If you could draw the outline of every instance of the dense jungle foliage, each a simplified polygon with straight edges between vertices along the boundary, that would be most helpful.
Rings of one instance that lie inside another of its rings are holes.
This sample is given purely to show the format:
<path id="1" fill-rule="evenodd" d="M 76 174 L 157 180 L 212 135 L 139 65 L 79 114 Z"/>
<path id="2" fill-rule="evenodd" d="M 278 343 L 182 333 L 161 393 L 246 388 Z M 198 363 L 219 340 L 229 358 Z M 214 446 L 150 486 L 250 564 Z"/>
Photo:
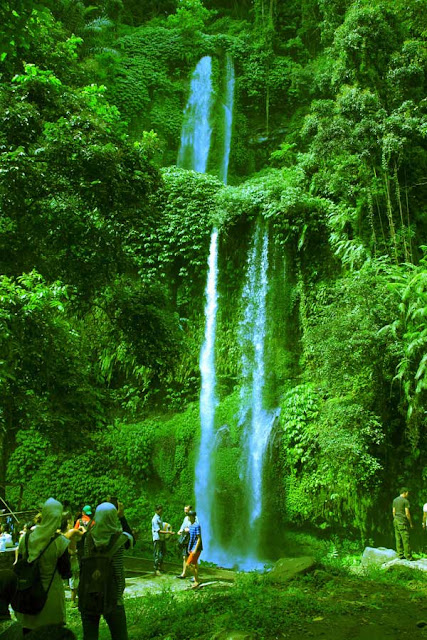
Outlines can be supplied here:
<path id="1" fill-rule="evenodd" d="M 257 220 L 268 225 L 274 251 L 269 304 L 272 323 L 267 344 L 268 405 L 282 408 L 271 449 L 269 505 L 281 523 L 339 529 L 378 541 L 389 528 L 390 503 L 402 482 L 411 488 L 416 523 L 427 475 L 427 43 L 427 0 L 143 0 L 7 0 L 1 4 L 0 155 L 0 426 L 1 448 L 0 483 L 23 483 L 22 506 L 34 506 L 49 494 L 76 504 L 119 494 L 134 525 L 144 530 L 154 502 L 163 499 L 168 516 L 191 498 L 198 436 L 199 353 L 203 335 L 204 292 L 211 227 L 220 229 L 220 300 L 217 355 L 219 402 L 217 424 L 230 427 L 218 476 L 220 486 L 233 492 L 232 470 L 239 444 L 236 411 L 240 370 L 236 334 L 246 252 Z M 216 88 L 221 92 L 221 66 L 226 54 L 232 55 L 237 75 L 228 186 L 220 183 L 213 153 L 206 175 L 175 168 L 191 73 L 201 56 L 212 55 Z M 7 486 L 7 498 L 17 505 L 19 488 Z"/>

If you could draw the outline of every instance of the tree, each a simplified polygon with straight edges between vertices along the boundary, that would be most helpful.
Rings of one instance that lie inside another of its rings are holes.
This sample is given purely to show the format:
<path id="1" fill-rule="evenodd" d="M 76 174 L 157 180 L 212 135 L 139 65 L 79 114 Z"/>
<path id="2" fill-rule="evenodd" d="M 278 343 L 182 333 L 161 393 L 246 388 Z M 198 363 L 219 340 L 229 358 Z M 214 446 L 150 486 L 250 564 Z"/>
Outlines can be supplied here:
<path id="1" fill-rule="evenodd" d="M 390 288 L 396 298 L 400 313 L 393 322 L 383 328 L 382 332 L 398 340 L 400 355 L 395 378 L 399 382 L 402 394 L 402 404 L 406 411 L 406 423 L 407 431 L 413 450 L 418 447 L 421 439 L 426 438 L 426 419 L 425 406 L 427 387 L 427 261 L 426 255 L 427 247 L 423 246 L 423 255 L 418 266 L 406 265 L 391 275 Z"/>
<path id="2" fill-rule="evenodd" d="M 92 86 L 72 91 L 49 71 L 44 71 L 32 65 L 27 65 L 25 74 L 16 77 L 12 88 L 3 94 L 3 109 L 0 117 L 6 125 L 4 132 L 4 151 L 1 155 L 0 195 L 5 223 L 1 231 L 0 241 L 2 248 L 1 268 L 4 273 L 14 275 L 36 268 L 48 279 L 59 279 L 77 286 L 79 294 L 87 300 L 115 274 L 126 270 L 135 271 L 143 264 L 144 254 L 140 248 L 139 237 L 151 228 L 158 213 L 150 199 L 160 185 L 160 178 L 150 161 L 150 143 L 131 143 L 117 109 L 106 102 L 103 88 Z"/>
<path id="3" fill-rule="evenodd" d="M 0 276 L 0 349 L 2 356 L 0 367 L 0 446 L 1 453 L 0 485 L 4 485 L 8 457 L 13 451 L 16 433 L 21 429 L 32 429 L 50 437 L 57 448 L 72 447 L 78 442 L 78 435 L 100 423 L 104 417 L 101 401 L 102 395 L 93 378 L 89 361 L 78 323 L 69 316 L 71 290 L 58 281 L 48 284 L 36 271 L 15 278 Z"/>

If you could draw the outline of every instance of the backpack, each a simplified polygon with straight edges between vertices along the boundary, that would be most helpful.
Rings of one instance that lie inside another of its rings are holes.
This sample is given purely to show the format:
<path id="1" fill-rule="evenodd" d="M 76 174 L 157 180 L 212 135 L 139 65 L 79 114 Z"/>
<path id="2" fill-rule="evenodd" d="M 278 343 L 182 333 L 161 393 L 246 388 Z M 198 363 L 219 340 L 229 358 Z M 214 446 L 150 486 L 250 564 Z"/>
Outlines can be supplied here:
<path id="1" fill-rule="evenodd" d="M 31 562 L 27 561 L 28 555 L 28 543 L 30 532 L 25 533 L 25 556 L 18 559 L 17 563 L 13 566 L 13 570 L 17 577 L 17 590 L 11 601 L 11 605 L 14 611 L 24 614 L 29 614 L 34 615 L 39 613 L 43 608 L 46 602 L 49 590 L 53 580 L 56 570 L 56 565 L 47 589 L 44 589 L 41 579 L 40 568 L 40 559 L 46 550 L 57 536 L 52 538 L 36 559 Z"/>
<path id="2" fill-rule="evenodd" d="M 85 534 L 79 539 L 77 540 L 76 545 L 77 556 L 79 564 L 81 564 L 81 560 L 84 554 Z M 92 517 L 89 521 L 85 522 L 80 517 L 78 520 L 80 526 L 84 528 L 88 531 L 93 523 L 94 525 L 94 520 Z"/>
<path id="3" fill-rule="evenodd" d="M 90 615 L 104 615 L 110 612 L 116 607 L 118 598 L 118 585 L 112 561 L 114 555 L 123 544 L 125 536 L 120 531 L 113 535 L 108 545 L 97 548 L 94 543 L 91 532 L 87 532 L 86 537 L 85 553 L 81 559 L 78 595 L 78 605 L 80 611 Z"/>

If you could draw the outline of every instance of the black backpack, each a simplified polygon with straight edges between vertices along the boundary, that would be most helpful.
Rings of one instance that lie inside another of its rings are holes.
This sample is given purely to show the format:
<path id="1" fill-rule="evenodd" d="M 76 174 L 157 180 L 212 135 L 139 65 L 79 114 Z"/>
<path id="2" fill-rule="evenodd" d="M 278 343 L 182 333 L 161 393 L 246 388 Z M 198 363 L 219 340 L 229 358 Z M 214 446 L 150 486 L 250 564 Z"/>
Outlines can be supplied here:
<path id="1" fill-rule="evenodd" d="M 86 533 L 85 552 L 81 560 L 78 596 L 78 602 L 79 610 L 90 615 L 104 615 L 112 611 L 117 606 L 118 592 L 118 585 L 112 561 L 114 555 L 124 542 L 124 533 L 118 532 L 113 535 L 108 545 L 97 548 L 94 543 L 91 531 Z"/>
<path id="2" fill-rule="evenodd" d="M 43 608 L 46 602 L 49 590 L 53 580 L 56 570 L 56 565 L 47 589 L 46 591 L 42 584 L 40 570 L 40 559 L 46 550 L 56 538 L 56 535 L 52 538 L 36 559 L 31 562 L 27 561 L 28 555 L 28 542 L 31 531 L 25 534 L 25 555 L 18 559 L 17 563 L 13 566 L 13 570 L 17 577 L 17 590 L 11 601 L 11 605 L 14 611 L 24 614 L 38 614 Z"/>
<path id="3" fill-rule="evenodd" d="M 77 557 L 79 564 L 81 564 L 81 560 L 84 554 L 85 535 L 77 540 L 76 545 Z M 83 522 L 82 518 L 79 518 L 78 521 L 80 526 L 84 528 L 87 532 L 94 523 L 93 517 L 88 522 Z"/>

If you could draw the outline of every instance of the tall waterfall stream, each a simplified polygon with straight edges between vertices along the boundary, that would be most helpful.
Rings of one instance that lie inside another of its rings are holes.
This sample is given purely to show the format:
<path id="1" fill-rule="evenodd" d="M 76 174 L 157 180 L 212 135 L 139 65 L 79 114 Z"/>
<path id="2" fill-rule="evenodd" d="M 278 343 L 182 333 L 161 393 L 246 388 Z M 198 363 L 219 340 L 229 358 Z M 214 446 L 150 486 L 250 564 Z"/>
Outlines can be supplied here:
<path id="1" fill-rule="evenodd" d="M 207 280 L 205 292 L 205 333 L 200 355 L 201 386 L 200 403 L 201 438 L 195 473 L 195 490 L 196 506 L 203 533 L 204 556 L 206 560 L 227 566 L 237 565 L 248 570 L 261 564 L 256 555 L 263 499 L 262 484 L 264 458 L 275 416 L 263 408 L 263 395 L 265 379 L 264 348 L 266 333 L 266 307 L 268 287 L 268 230 L 257 225 L 248 257 L 246 280 L 242 295 L 243 312 L 239 328 L 239 343 L 241 351 L 242 379 L 239 420 L 243 428 L 241 479 L 246 488 L 248 522 L 239 522 L 234 525 L 249 531 L 251 542 L 246 549 L 241 549 L 238 557 L 233 553 L 220 547 L 213 534 L 215 515 L 215 480 L 214 457 L 216 444 L 215 415 L 217 405 L 216 386 L 215 351 L 218 298 L 218 231 L 214 228 L 211 235 Z M 211 115 L 213 100 L 212 71 L 212 59 L 206 55 L 198 63 L 191 79 L 189 99 L 185 109 L 177 166 L 206 173 L 208 164 L 212 132 Z M 223 123 L 223 148 L 219 174 L 225 185 L 227 181 L 232 134 L 232 122 L 235 80 L 232 58 L 228 54 L 225 61 L 225 87 L 222 105 Z"/>

